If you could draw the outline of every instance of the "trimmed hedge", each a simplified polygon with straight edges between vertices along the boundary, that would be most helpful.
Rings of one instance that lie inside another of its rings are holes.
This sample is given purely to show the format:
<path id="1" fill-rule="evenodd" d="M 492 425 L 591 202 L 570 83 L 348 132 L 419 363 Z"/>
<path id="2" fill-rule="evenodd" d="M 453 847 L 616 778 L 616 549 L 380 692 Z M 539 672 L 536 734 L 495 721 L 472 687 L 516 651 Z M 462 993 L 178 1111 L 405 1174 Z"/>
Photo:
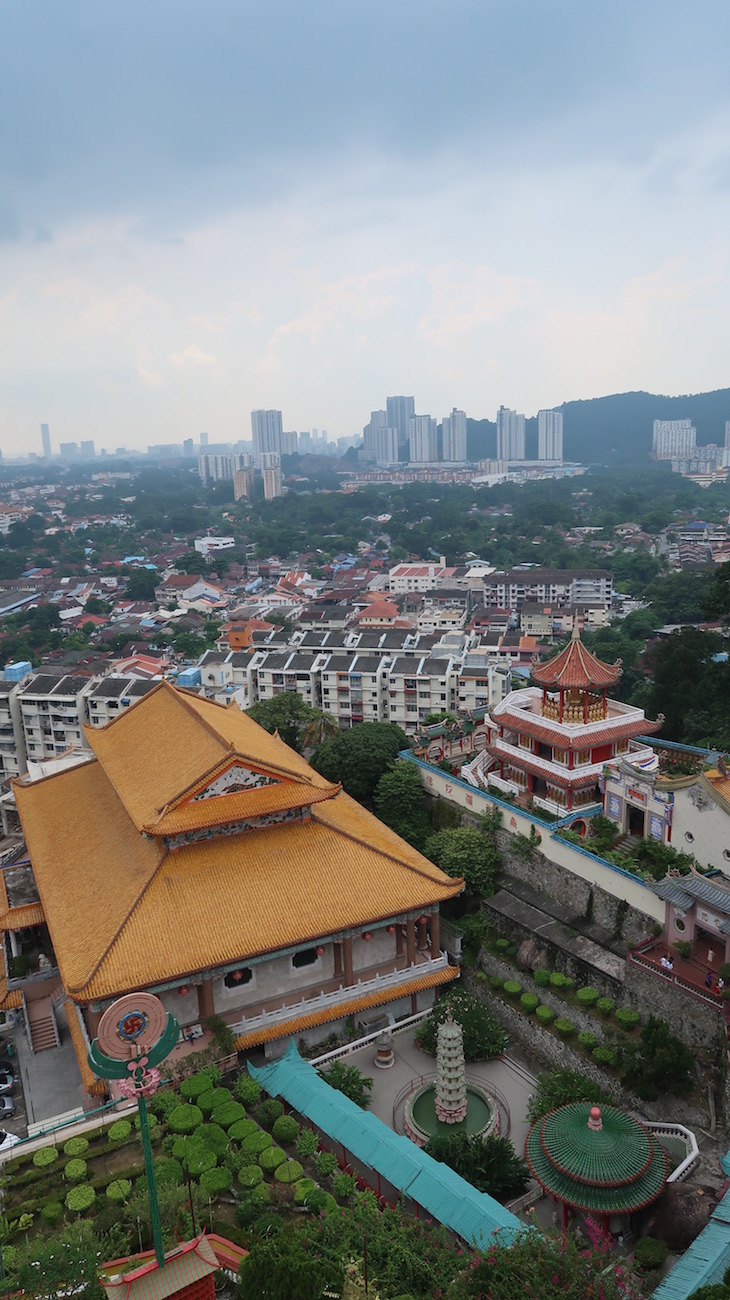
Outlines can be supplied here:
<path id="1" fill-rule="evenodd" d="M 239 1170 L 237 1177 L 239 1184 L 246 1189 L 253 1189 L 259 1184 L 263 1182 L 264 1172 L 257 1163 L 256 1165 L 245 1166 Z"/>
<path id="2" fill-rule="evenodd" d="M 503 989 L 507 996 L 512 999 L 519 997 L 522 992 L 522 986 L 518 981 L 510 980 L 505 982 Z"/>
<path id="3" fill-rule="evenodd" d="M 261 1130 L 257 1130 L 241 1143 L 241 1149 L 246 1155 L 257 1156 L 264 1150 L 274 1145 L 272 1135 Z"/>
<path id="4" fill-rule="evenodd" d="M 181 1096 L 188 1100 L 192 1100 L 210 1091 L 220 1079 L 220 1072 L 214 1066 L 212 1071 L 208 1068 L 200 1071 L 181 1082 L 179 1091 Z"/>
<path id="5" fill-rule="evenodd" d="M 618 1008 L 615 1013 L 615 1020 L 626 1030 L 630 1030 L 634 1028 L 638 1022 L 639 1018 L 637 1011 L 627 1008 Z"/>
<path id="6" fill-rule="evenodd" d="M 291 1115 L 281 1115 L 274 1123 L 272 1132 L 275 1141 L 280 1143 L 289 1144 L 295 1142 L 300 1130 L 300 1126 L 297 1120 Z"/>
<path id="7" fill-rule="evenodd" d="M 68 1139 L 63 1147 L 64 1154 L 68 1157 L 74 1157 L 83 1156 L 88 1149 L 89 1145 L 89 1141 L 83 1136 L 76 1136 Z"/>
<path id="8" fill-rule="evenodd" d="M 275 1123 L 284 1113 L 284 1105 L 278 1100 L 269 1098 L 261 1102 L 256 1109 L 254 1113 L 257 1121 L 265 1130 L 272 1131 Z"/>
<path id="9" fill-rule="evenodd" d="M 276 1168 L 274 1172 L 274 1177 L 276 1181 L 289 1185 L 297 1182 L 303 1176 L 303 1166 L 296 1160 L 293 1159 L 285 1161 Z"/>
<path id="10" fill-rule="evenodd" d="M 662 1240 L 648 1236 L 639 1240 L 636 1244 L 634 1251 L 634 1263 L 642 1270 L 651 1270 L 660 1268 L 665 1262 L 669 1249 L 668 1245 Z"/>
<path id="11" fill-rule="evenodd" d="M 33 1154 L 33 1165 L 37 1168 L 42 1169 L 47 1168 L 58 1160 L 59 1156 L 58 1149 L 54 1146 L 47 1146 L 40 1149 Z"/>
<path id="12" fill-rule="evenodd" d="M 566 986 L 567 980 L 566 976 L 561 971 L 552 971 L 549 976 L 549 981 L 552 988 L 561 989 Z"/>
<path id="13" fill-rule="evenodd" d="M 590 1032 L 585 1031 L 578 1034 L 578 1041 L 580 1046 L 586 1050 L 592 1052 L 598 1045 L 598 1040 L 596 1035 Z"/>
<path id="14" fill-rule="evenodd" d="M 106 1187 L 106 1197 L 111 1201 L 115 1203 L 125 1203 L 131 1192 L 132 1186 L 131 1181 L 127 1179 L 115 1179 Z"/>
<path id="15" fill-rule="evenodd" d="M 96 1198 L 96 1192 L 89 1182 L 84 1184 L 71 1188 L 65 1198 L 65 1203 L 66 1207 L 70 1212 L 77 1213 L 83 1213 L 92 1206 Z"/>
<path id="16" fill-rule="evenodd" d="M 338 1166 L 337 1158 L 332 1152 L 325 1150 L 319 1152 L 315 1159 L 315 1167 L 319 1176 L 323 1178 L 328 1176 L 334 1172 Z"/>
<path id="17" fill-rule="evenodd" d="M 602 1045 L 596 1047 L 592 1053 L 593 1058 L 598 1064 L 612 1066 L 616 1063 L 614 1053 L 611 1048 Z"/>
<path id="18" fill-rule="evenodd" d="M 171 1131 L 176 1134 L 191 1134 L 203 1123 L 203 1115 L 199 1107 L 191 1103 L 185 1103 L 177 1106 L 170 1114 L 168 1118 L 168 1125 Z"/>
<path id="19" fill-rule="evenodd" d="M 615 1000 L 609 997 L 600 997 L 596 1003 L 596 1008 L 600 1014 L 606 1018 L 608 1018 L 614 1010 L 615 1006 Z"/>
<path id="20" fill-rule="evenodd" d="M 222 1166 L 202 1172 L 199 1183 L 201 1190 L 210 1195 L 219 1195 L 229 1190 L 232 1183 L 232 1177 L 230 1171 Z"/>
<path id="21" fill-rule="evenodd" d="M 549 970 L 542 968 L 537 968 L 533 973 L 533 979 L 536 985 L 541 988 L 544 988 L 550 986 L 551 978 Z"/>
<path id="22" fill-rule="evenodd" d="M 151 1114 L 148 1108 L 148 1125 L 151 1132 L 157 1125 L 158 1121 L 156 1115 L 152 1113 Z M 134 1127 L 138 1132 L 141 1127 L 141 1123 L 139 1113 L 134 1118 Z"/>
<path id="23" fill-rule="evenodd" d="M 41 1207 L 41 1216 L 43 1220 L 51 1226 L 56 1226 L 63 1213 L 63 1207 L 61 1203 L 56 1201 L 50 1201 Z"/>
<path id="24" fill-rule="evenodd" d="M 554 1026 L 557 1033 L 564 1038 L 570 1037 L 575 1031 L 576 1025 L 571 1021 L 564 1017 L 558 1017 L 554 1022 Z"/>
<path id="25" fill-rule="evenodd" d="M 64 1175 L 67 1181 L 80 1183 L 85 1179 L 87 1170 L 87 1164 L 85 1160 L 81 1158 L 72 1158 L 67 1163 L 64 1170 Z"/>
<path id="26" fill-rule="evenodd" d="M 228 1137 L 224 1129 L 218 1125 L 211 1123 L 204 1123 L 199 1128 L 194 1135 L 196 1140 L 199 1139 L 218 1156 L 222 1156 L 225 1152 L 229 1144 Z"/>
<path id="27" fill-rule="evenodd" d="M 245 1107 L 239 1102 L 234 1101 L 229 1095 L 229 1099 L 214 1109 L 211 1117 L 213 1122 L 227 1130 L 238 1121 L 246 1117 Z"/>
<path id="28" fill-rule="evenodd" d="M 163 1158 L 154 1161 L 154 1167 L 156 1179 L 159 1186 L 181 1185 L 183 1180 L 183 1172 L 182 1163 L 178 1160 L 172 1157 L 168 1158 Z"/>
<path id="29" fill-rule="evenodd" d="M 498 951 L 502 953 L 506 953 L 510 945 L 508 938 L 498 938 L 495 943 L 495 946 Z"/>
<path id="30" fill-rule="evenodd" d="M 312 1178 L 301 1178 L 295 1185 L 295 1194 L 294 1201 L 295 1205 L 301 1206 L 306 1204 L 311 1193 L 317 1189 L 317 1184 Z"/>
<path id="31" fill-rule="evenodd" d="M 130 1121 L 126 1119 L 120 1119 L 111 1125 L 107 1134 L 109 1142 L 113 1144 L 121 1143 L 131 1136 L 132 1130 L 132 1125 Z"/>
<path id="32" fill-rule="evenodd" d="M 228 1137 L 237 1141 L 242 1141 L 256 1132 L 259 1131 L 256 1122 L 252 1119 L 247 1118 L 238 1120 L 228 1129 Z"/>
<path id="33" fill-rule="evenodd" d="M 501 977 L 496 975 L 492 975 L 490 979 L 490 985 L 493 990 L 497 991 L 503 987 L 503 981 Z"/>
<path id="34" fill-rule="evenodd" d="M 539 999 L 537 995 L 528 992 L 523 994 L 520 999 L 520 1006 L 527 1014 L 534 1012 L 539 1004 Z"/>
<path id="35" fill-rule="evenodd" d="M 271 1146 L 260 1153 L 258 1157 L 258 1164 L 265 1172 L 272 1173 L 287 1159 L 287 1155 L 283 1149 L 277 1146 Z"/>
<path id="36" fill-rule="evenodd" d="M 199 1107 L 205 1116 L 210 1116 L 216 1108 L 232 1100 L 230 1092 L 226 1088 L 218 1087 L 206 1092 L 202 1094 L 196 1099 L 196 1103 Z"/>
<path id="37" fill-rule="evenodd" d="M 577 990 L 576 997 L 579 1004 L 584 1007 L 592 1007 L 597 1003 L 600 997 L 600 991 L 588 985 Z"/>
<path id="38" fill-rule="evenodd" d="M 551 1007 L 544 1005 L 540 1005 L 536 1008 L 535 1015 L 540 1024 L 546 1025 L 555 1019 L 555 1012 Z"/>
<path id="39" fill-rule="evenodd" d="M 234 1088 L 234 1093 L 237 1100 L 247 1106 L 251 1106 L 257 1104 L 261 1098 L 262 1090 L 258 1082 L 249 1075 L 245 1074 L 241 1074 L 236 1081 Z"/>

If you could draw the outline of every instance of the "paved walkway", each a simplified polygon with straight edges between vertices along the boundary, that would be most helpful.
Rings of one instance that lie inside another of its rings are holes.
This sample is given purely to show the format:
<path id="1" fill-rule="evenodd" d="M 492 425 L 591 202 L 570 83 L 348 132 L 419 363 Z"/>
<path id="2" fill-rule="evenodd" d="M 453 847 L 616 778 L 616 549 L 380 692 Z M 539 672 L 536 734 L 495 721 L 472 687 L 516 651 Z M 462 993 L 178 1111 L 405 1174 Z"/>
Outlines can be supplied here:
<path id="1" fill-rule="evenodd" d="M 20 1095 L 21 1089 L 17 1081 L 14 1090 L 16 1114 L 6 1127 L 19 1136 L 26 1136 L 27 1124 L 43 1121 L 79 1107 L 89 1106 L 89 1099 L 82 1083 L 78 1064 L 69 1033 L 65 1012 L 62 1006 L 56 1012 L 61 1046 L 32 1054 L 29 1047 L 24 1029 L 19 1026 L 15 1029 L 13 1042 L 17 1060 L 16 1075 L 22 1085 L 23 1101 Z"/>

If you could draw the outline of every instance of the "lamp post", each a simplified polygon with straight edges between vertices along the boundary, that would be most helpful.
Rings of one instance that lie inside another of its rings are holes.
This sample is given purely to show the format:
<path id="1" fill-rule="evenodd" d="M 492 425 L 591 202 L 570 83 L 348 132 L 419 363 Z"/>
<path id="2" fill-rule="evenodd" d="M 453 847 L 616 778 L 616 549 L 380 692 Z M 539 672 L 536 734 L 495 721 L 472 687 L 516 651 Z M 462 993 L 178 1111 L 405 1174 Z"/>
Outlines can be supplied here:
<path id="1" fill-rule="evenodd" d="M 118 1080 L 121 1094 L 138 1101 L 140 1130 L 147 1180 L 154 1251 L 158 1267 L 164 1268 L 164 1252 L 146 1099 L 154 1095 L 160 1083 L 160 1074 L 157 1067 L 168 1055 L 179 1038 L 179 1023 L 165 1010 L 159 998 L 147 993 L 125 995 L 113 1003 L 102 1016 L 97 1035 L 88 1053 L 89 1066 L 101 1078 Z"/>

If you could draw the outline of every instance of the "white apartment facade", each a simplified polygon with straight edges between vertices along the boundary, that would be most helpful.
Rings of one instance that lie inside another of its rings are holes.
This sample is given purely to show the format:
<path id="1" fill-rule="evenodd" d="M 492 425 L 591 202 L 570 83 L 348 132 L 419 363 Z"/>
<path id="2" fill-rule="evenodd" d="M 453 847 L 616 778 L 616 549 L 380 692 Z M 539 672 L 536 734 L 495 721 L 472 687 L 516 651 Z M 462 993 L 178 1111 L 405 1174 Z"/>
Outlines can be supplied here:
<path id="1" fill-rule="evenodd" d="M 442 458 L 445 463 L 464 463 L 467 459 L 467 417 L 464 411 L 453 408 L 450 416 L 445 416 L 442 423 Z"/>
<path id="2" fill-rule="evenodd" d="M 563 413 L 559 411 L 543 409 L 538 412 L 538 461 L 563 462 Z"/>
<path id="3" fill-rule="evenodd" d="M 654 420 L 653 425 L 652 451 L 656 459 L 666 460 L 678 457 L 690 457 L 694 451 L 696 444 L 696 430 L 689 419 L 682 420 Z"/>
<path id="4" fill-rule="evenodd" d="M 496 419 L 497 431 L 497 445 L 496 460 L 501 461 L 511 462 L 525 459 L 525 415 L 501 406 L 498 411 Z"/>

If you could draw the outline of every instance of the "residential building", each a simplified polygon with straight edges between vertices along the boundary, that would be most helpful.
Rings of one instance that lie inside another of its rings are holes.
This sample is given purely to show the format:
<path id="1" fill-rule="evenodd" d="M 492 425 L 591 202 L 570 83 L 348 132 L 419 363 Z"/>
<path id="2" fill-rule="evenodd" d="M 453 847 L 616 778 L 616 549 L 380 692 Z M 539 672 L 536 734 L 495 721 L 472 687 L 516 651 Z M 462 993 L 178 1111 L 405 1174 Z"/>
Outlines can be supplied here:
<path id="1" fill-rule="evenodd" d="M 525 416 L 502 406 L 498 410 L 496 419 L 497 431 L 497 446 L 496 457 L 497 461 L 512 462 L 525 459 Z"/>
<path id="2" fill-rule="evenodd" d="M 388 590 L 394 594 L 418 591 L 429 591 L 445 584 L 445 580 L 453 574 L 453 569 L 446 569 L 445 557 L 441 557 L 439 564 L 398 564 L 389 571 L 388 578 Z"/>
<path id="3" fill-rule="evenodd" d="M 538 461 L 563 462 L 563 413 L 560 411 L 543 409 L 538 411 Z"/>
<path id="4" fill-rule="evenodd" d="M 89 440 L 80 442 L 80 457 L 87 460 L 95 459 L 95 445 L 93 440 Z"/>
<path id="5" fill-rule="evenodd" d="M 377 429 L 375 435 L 375 461 L 378 466 L 390 466 L 398 463 L 400 454 L 399 449 L 399 443 L 397 430 L 386 426 Z"/>
<path id="6" fill-rule="evenodd" d="M 17 681 L 0 680 L 0 785 L 6 790 L 9 780 L 26 772 L 26 757 L 25 740 L 19 698 L 21 683 Z"/>
<path id="7" fill-rule="evenodd" d="M 194 539 L 194 549 L 206 558 L 218 552 L 232 549 L 235 545 L 235 539 L 231 536 L 207 536 Z"/>
<path id="8" fill-rule="evenodd" d="M 49 427 L 48 423 L 41 423 L 42 452 L 43 458 L 47 460 L 51 458 L 52 454 Z"/>
<path id="9" fill-rule="evenodd" d="M 413 396 L 396 396 L 386 398 L 386 426 L 397 430 L 399 447 L 399 460 L 408 460 L 408 453 L 409 420 L 415 415 L 415 402 Z"/>
<path id="10" fill-rule="evenodd" d="M 263 481 L 265 500 L 271 500 L 283 495 L 281 460 L 278 454 L 271 452 L 264 452 L 261 456 L 261 469 Z"/>
<path id="11" fill-rule="evenodd" d="M 235 502 L 243 499 L 251 501 L 254 495 L 254 457 L 243 453 L 239 459 L 241 463 L 235 471 L 233 477 Z"/>
<path id="12" fill-rule="evenodd" d="M 410 418 L 408 425 L 408 445 L 409 451 L 408 458 L 411 463 L 432 463 L 438 461 L 438 446 L 437 423 L 430 415 L 414 416 Z"/>
<path id="13" fill-rule="evenodd" d="M 520 612 L 524 604 L 563 607 L 576 605 L 610 607 L 613 596 L 612 574 L 606 570 L 554 570 L 536 567 L 491 573 L 484 581 L 484 604 L 488 606 Z"/>
<path id="14" fill-rule="evenodd" d="M 208 446 L 209 442 L 209 437 L 208 432 L 201 432 L 199 436 L 199 445 L 201 449 Z"/>
<path id="15" fill-rule="evenodd" d="M 50 759 L 70 749 L 87 748 L 84 727 L 88 720 L 88 696 L 92 686 L 91 678 L 71 675 L 56 676 L 41 671 L 21 686 L 18 696 L 25 742 L 27 762 Z"/>
<path id="16" fill-rule="evenodd" d="M 462 463 L 467 460 L 467 419 L 466 412 L 453 408 L 451 415 L 444 417 L 442 424 L 442 461 Z"/>
<path id="17" fill-rule="evenodd" d="M 59 453 L 62 458 L 69 459 L 74 459 L 78 457 L 79 445 L 75 442 L 70 442 L 60 443 Z"/>
<path id="18" fill-rule="evenodd" d="M 43 780 L 15 782 L 15 793 L 37 892 L 38 941 L 50 969 L 48 998 L 62 982 L 68 1021 L 84 1085 L 98 1095 L 105 1088 L 88 1069 L 87 1051 L 105 1009 L 121 994 L 139 990 L 155 993 L 184 1028 L 205 1024 L 216 1014 L 229 1025 L 238 1051 L 262 1046 L 266 1055 L 279 1055 L 292 1038 L 315 1041 L 325 1024 L 337 1030 L 353 1019 L 364 1025 L 429 1008 L 437 988 L 459 975 L 440 946 L 439 905 L 461 892 L 463 882 L 446 876 L 275 736 L 269 735 L 234 705 L 225 707 L 162 682 L 113 724 L 88 733 L 96 759 Z M 10 942 L 12 909 L 1 919 Z M 83 899 L 82 911 L 68 900 Z"/>
<path id="19" fill-rule="evenodd" d="M 654 420 L 653 425 L 652 451 L 656 459 L 665 460 L 677 457 L 690 457 L 694 451 L 696 444 L 696 430 L 689 419 L 682 420 Z"/>
<path id="20" fill-rule="evenodd" d="M 264 453 L 274 453 L 280 456 L 283 454 L 283 433 L 282 412 L 278 410 L 253 410 L 251 414 L 251 418 L 253 441 L 253 454 L 259 460 Z"/>
<path id="21" fill-rule="evenodd" d="M 151 690 L 161 679 L 159 675 L 155 678 L 145 678 L 115 675 L 111 675 L 100 679 L 91 679 L 88 692 L 85 697 L 85 704 L 88 714 L 88 722 L 91 727 L 102 727 L 113 721 Z"/>
<path id="22" fill-rule="evenodd" d="M 415 730 L 430 713 L 446 711 L 456 712 L 458 695 L 458 665 L 451 657 L 443 658 L 417 654 L 396 656 L 389 665 L 387 675 L 387 687 L 388 703 L 385 720 L 395 723 L 409 733 Z"/>
<path id="23" fill-rule="evenodd" d="M 213 482 L 231 480 L 234 473 L 233 460 L 232 455 L 206 452 L 198 456 L 198 471 L 201 480 L 206 486 Z"/>

